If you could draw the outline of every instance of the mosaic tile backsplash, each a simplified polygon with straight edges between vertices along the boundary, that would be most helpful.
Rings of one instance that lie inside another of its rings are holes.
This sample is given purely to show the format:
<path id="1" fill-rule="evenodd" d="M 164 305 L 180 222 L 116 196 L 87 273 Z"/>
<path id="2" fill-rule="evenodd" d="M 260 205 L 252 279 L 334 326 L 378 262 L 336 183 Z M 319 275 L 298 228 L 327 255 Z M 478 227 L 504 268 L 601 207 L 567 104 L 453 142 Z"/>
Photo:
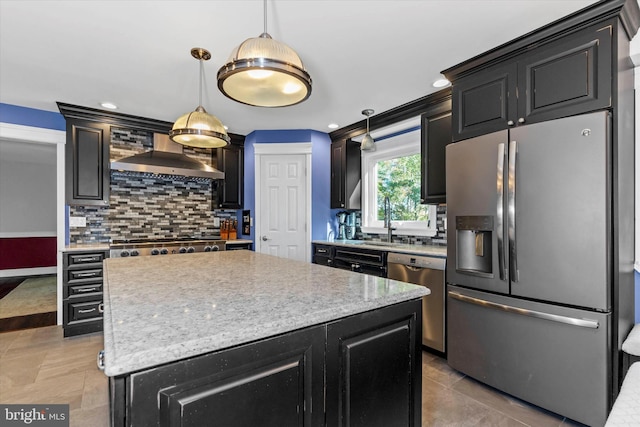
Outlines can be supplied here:
<path id="1" fill-rule="evenodd" d="M 86 216 L 86 227 L 70 227 L 70 243 L 108 242 L 114 239 L 139 238 L 168 238 L 182 236 L 205 236 L 219 233 L 218 227 L 214 227 L 214 213 L 212 209 L 212 185 L 210 180 L 196 181 L 167 176 L 146 176 L 112 171 L 111 176 L 111 186 L 110 203 L 108 207 L 79 206 L 70 206 L 70 216 Z M 114 160 L 148 150 L 153 147 L 153 136 L 150 132 L 125 129 L 112 129 L 111 135 L 110 158 Z M 185 148 L 184 153 L 208 164 L 212 163 L 210 150 Z"/>

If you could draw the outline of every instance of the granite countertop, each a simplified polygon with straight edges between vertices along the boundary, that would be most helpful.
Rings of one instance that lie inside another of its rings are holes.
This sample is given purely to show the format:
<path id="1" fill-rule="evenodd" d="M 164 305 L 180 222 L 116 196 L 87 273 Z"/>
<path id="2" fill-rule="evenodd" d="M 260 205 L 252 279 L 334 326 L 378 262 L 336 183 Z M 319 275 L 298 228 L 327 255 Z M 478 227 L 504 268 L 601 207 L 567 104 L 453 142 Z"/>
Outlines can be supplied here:
<path id="1" fill-rule="evenodd" d="M 253 241 L 248 239 L 236 239 L 232 240 L 226 240 L 226 245 L 243 244 L 249 243 L 253 243 Z"/>
<path id="2" fill-rule="evenodd" d="M 85 251 L 98 250 L 102 251 L 103 250 L 110 250 L 110 243 L 80 243 L 78 244 L 70 244 L 65 246 L 62 252 Z"/>
<path id="3" fill-rule="evenodd" d="M 429 289 L 403 282 L 247 251 L 221 251 L 159 257 L 113 258 L 105 260 L 104 281 L 104 325 L 105 373 L 109 376 L 120 375 L 261 339 L 428 295 Z"/>
<path id="4" fill-rule="evenodd" d="M 357 247 L 369 249 L 381 250 L 390 252 L 405 253 L 419 255 L 425 255 L 446 258 L 447 252 L 447 246 L 425 245 L 418 245 L 399 243 L 391 243 L 375 241 L 359 240 L 336 240 L 332 241 L 320 240 L 316 240 L 311 243 L 333 245 L 338 246 Z"/>

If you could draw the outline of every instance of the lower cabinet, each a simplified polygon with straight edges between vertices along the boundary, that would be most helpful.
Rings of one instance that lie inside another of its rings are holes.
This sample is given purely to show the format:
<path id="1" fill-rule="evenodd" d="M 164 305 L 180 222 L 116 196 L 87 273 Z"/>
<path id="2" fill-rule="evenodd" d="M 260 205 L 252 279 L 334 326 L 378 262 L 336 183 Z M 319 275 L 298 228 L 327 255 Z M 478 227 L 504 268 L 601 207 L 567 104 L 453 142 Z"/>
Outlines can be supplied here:
<path id="1" fill-rule="evenodd" d="M 317 244 L 313 243 L 313 263 L 329 266 L 342 269 L 381 277 L 387 277 L 387 269 L 386 264 L 387 252 L 383 251 L 363 248 L 347 247 Z"/>
<path id="2" fill-rule="evenodd" d="M 111 425 L 116 426 L 198 426 L 209 425 L 243 427 L 322 426 L 419 426 L 421 414 L 421 356 L 419 348 L 421 303 L 417 300 L 403 303 L 225 350 L 200 356 L 120 377 L 110 377 Z"/>
<path id="3" fill-rule="evenodd" d="M 326 426 L 347 427 L 378 427 L 403 426 L 420 427 L 421 423 L 421 303 L 419 300 L 393 306 L 351 317 L 329 324 L 327 331 L 326 370 Z"/>
<path id="4" fill-rule="evenodd" d="M 103 260 L 108 257 L 108 251 L 75 251 L 63 253 L 63 335 L 66 337 L 95 332 L 103 330 Z"/>

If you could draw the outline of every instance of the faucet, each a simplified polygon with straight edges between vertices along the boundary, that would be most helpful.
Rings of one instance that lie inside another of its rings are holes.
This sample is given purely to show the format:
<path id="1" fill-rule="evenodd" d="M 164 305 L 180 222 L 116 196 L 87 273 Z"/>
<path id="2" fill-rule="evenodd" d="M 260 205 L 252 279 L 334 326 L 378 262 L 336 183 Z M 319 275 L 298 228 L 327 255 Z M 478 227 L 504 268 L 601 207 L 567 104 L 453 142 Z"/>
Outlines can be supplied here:
<path id="1" fill-rule="evenodd" d="M 391 220 L 391 208 L 389 196 L 385 196 L 384 201 L 383 210 L 384 208 L 384 227 L 387 228 L 387 242 L 392 243 L 392 230 L 396 229 L 392 227 Z"/>

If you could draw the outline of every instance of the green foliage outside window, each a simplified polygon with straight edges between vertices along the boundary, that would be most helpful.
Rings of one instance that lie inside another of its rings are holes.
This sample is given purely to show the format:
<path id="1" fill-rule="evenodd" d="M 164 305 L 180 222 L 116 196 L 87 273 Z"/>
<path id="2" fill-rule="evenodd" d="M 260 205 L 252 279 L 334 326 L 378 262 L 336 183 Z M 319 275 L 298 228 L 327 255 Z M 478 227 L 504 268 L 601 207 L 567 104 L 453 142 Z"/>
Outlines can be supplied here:
<path id="1" fill-rule="evenodd" d="M 377 220 L 384 220 L 384 198 L 389 196 L 391 207 L 391 219 L 395 221 L 428 221 L 428 206 L 420 204 L 421 176 L 420 153 L 408 156 L 377 162 Z"/>

